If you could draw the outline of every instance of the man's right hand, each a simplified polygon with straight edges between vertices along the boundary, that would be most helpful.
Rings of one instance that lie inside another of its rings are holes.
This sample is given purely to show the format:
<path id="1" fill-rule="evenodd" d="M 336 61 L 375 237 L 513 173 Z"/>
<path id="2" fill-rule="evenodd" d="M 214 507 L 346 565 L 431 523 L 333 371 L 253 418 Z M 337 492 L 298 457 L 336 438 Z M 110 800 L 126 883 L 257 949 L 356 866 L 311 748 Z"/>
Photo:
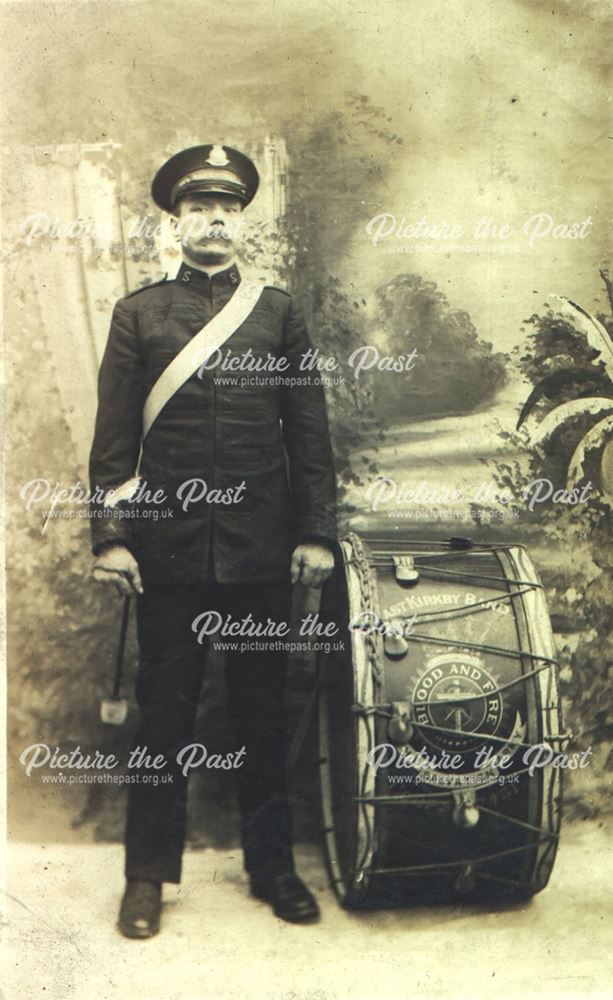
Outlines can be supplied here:
<path id="1" fill-rule="evenodd" d="M 120 594 L 129 597 L 144 593 L 137 561 L 126 547 L 120 544 L 114 544 L 104 548 L 96 558 L 93 568 L 93 576 L 95 580 L 102 583 L 114 585 Z"/>

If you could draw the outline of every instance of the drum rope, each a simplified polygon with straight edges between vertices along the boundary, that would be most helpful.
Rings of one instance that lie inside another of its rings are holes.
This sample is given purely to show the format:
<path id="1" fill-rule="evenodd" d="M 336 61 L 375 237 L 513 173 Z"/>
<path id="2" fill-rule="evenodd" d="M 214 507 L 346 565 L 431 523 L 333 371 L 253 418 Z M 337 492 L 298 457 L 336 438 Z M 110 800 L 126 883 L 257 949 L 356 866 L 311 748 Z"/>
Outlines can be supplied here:
<path id="1" fill-rule="evenodd" d="M 395 876 L 402 875 L 410 875 L 414 873 L 425 873 L 439 870 L 445 868 L 466 868 L 470 867 L 476 870 L 477 866 L 490 861 L 495 861 L 501 858 L 533 849 L 543 843 L 547 844 L 551 839 L 552 835 L 548 833 L 545 839 L 540 838 L 534 842 L 485 855 L 479 858 L 456 860 L 447 862 L 443 861 L 412 866 L 410 868 L 402 867 L 371 869 L 366 873 L 370 876 L 375 875 Z"/>
<path id="2" fill-rule="evenodd" d="M 446 735 L 462 736 L 471 740 L 476 739 L 481 739 L 485 741 L 494 741 L 505 745 L 510 743 L 510 737 L 501 737 L 476 730 L 471 732 L 455 729 L 451 729 L 420 722 L 409 720 L 417 729 L 425 729 Z M 393 711 L 387 704 L 379 703 L 369 705 L 354 703 L 351 708 L 352 712 L 366 716 L 374 714 L 384 718 L 393 719 L 398 717 L 398 713 Z M 547 737 L 548 742 L 567 742 L 573 737 L 573 733 L 561 733 L 559 734 L 551 734 Z M 512 744 L 515 748 L 531 749 L 535 744 L 513 739 Z"/>
<path id="3" fill-rule="evenodd" d="M 462 695 L 462 701 L 469 701 L 483 699 L 486 697 L 491 697 L 514 686 L 519 683 L 546 670 L 552 670 L 552 663 L 548 662 L 542 665 L 524 673 L 503 684 L 499 684 L 490 691 L 488 690 L 485 695 L 483 693 L 472 695 Z M 457 703 L 457 698 L 438 698 L 437 700 L 440 705 Z M 412 706 L 420 706 L 429 704 L 429 701 L 411 701 Z M 554 661 L 554 665 L 557 666 L 557 661 Z"/>
<path id="4" fill-rule="evenodd" d="M 484 580 L 504 584 L 511 584 L 519 586 L 525 586 L 531 589 L 544 589 L 543 584 L 539 582 L 510 578 L 467 571 L 449 570 L 438 567 L 423 566 L 416 558 L 415 563 L 416 567 L 426 571 L 425 575 L 431 576 L 435 574 L 459 578 L 463 578 L 467 577 L 479 580 Z"/>
<path id="5" fill-rule="evenodd" d="M 453 790 L 449 789 L 448 791 L 434 793 L 423 796 L 410 795 L 402 796 L 356 796 L 355 801 L 377 807 L 382 806 L 422 806 L 435 805 L 442 799 L 453 799 Z M 480 812 L 486 813 L 528 830 L 542 835 L 547 838 L 557 840 L 561 837 L 559 833 L 534 825 L 485 806 L 481 802 L 476 802 L 476 806 Z M 493 787 L 494 782 L 474 788 L 475 792 Z M 521 771 L 514 774 L 526 773 Z"/>
<path id="6" fill-rule="evenodd" d="M 478 785 L 466 785 L 458 786 L 465 790 L 470 789 L 476 792 L 488 788 L 497 783 L 497 779 Z M 532 764 L 511 772 L 510 775 L 520 777 L 531 772 Z M 428 799 L 436 795 L 441 797 L 448 794 L 452 794 L 452 788 L 447 791 L 428 794 Z M 393 803 L 402 802 L 401 796 L 393 795 Z M 379 796 L 372 796 L 372 802 L 379 801 Z M 513 744 L 518 748 L 530 745 L 524 744 Z M 412 802 L 413 796 L 410 797 Z M 407 797 L 407 802 L 410 800 Z"/>
<path id="7" fill-rule="evenodd" d="M 438 643 L 456 648 L 487 652 L 497 655 L 516 659 L 529 658 L 545 661 L 549 664 L 557 666 L 558 660 L 550 657 L 523 650 L 519 651 L 506 649 L 485 644 L 474 643 L 463 640 L 455 640 L 447 638 L 427 635 L 419 633 L 408 633 L 404 638 L 408 641 Z"/>
<path id="8" fill-rule="evenodd" d="M 485 581 L 503 584 L 511 584 L 519 586 L 525 586 L 531 589 L 545 589 L 543 584 L 539 582 L 479 573 L 468 570 L 449 570 L 438 567 L 425 565 L 419 561 L 420 557 L 415 557 L 415 567 L 420 570 L 420 575 L 431 577 L 439 576 L 443 576 L 461 579 L 474 579 L 480 581 Z M 374 558 L 375 565 L 388 567 L 393 572 L 393 568 L 388 559 L 378 561 Z"/>
<path id="9" fill-rule="evenodd" d="M 500 684 L 485 693 L 470 694 L 462 695 L 462 702 L 481 700 L 487 697 L 492 697 L 546 670 L 551 670 L 553 663 L 548 662 L 512 679 L 504 684 Z M 352 711 L 368 714 L 372 711 L 385 715 L 390 706 L 386 703 L 375 703 L 368 705 L 356 701 L 352 707 Z M 445 699 L 441 697 L 437 700 L 439 705 L 454 704 L 458 702 L 458 696 Z M 412 707 L 426 705 L 430 703 L 426 700 L 410 701 Z M 556 710 L 547 707 L 546 711 Z M 390 713 L 390 717 L 394 717 L 394 713 Z M 553 662 L 557 667 L 557 661 Z M 449 732 L 457 732 L 455 729 Z"/>
<path id="10" fill-rule="evenodd" d="M 436 541 L 423 539 L 402 539 L 403 546 L 419 545 L 431 548 L 437 544 L 443 551 L 432 553 L 432 557 L 465 556 L 472 553 L 478 554 L 482 552 L 498 551 L 521 547 L 518 543 L 492 543 L 480 542 L 476 543 L 466 539 L 470 544 L 465 547 L 458 547 L 455 541 L 449 540 Z M 384 537 L 369 536 L 369 544 L 390 546 L 390 551 L 394 551 L 398 540 Z"/>
<path id="11" fill-rule="evenodd" d="M 471 614 L 494 609 L 496 604 L 523 595 L 536 588 L 531 586 L 514 592 L 502 593 L 496 597 L 485 598 L 470 604 L 461 605 L 455 608 L 419 613 L 412 615 L 384 617 L 380 620 L 384 623 L 390 623 L 394 621 L 411 621 L 417 618 L 421 624 L 426 624 L 436 619 L 443 620 L 452 620 L 459 617 L 465 617 Z"/>
<path id="12" fill-rule="evenodd" d="M 533 824 L 520 820 L 515 817 L 505 815 L 505 814 L 485 806 L 480 803 L 478 807 L 480 811 L 505 820 L 510 823 L 523 828 L 543 835 L 548 838 L 555 840 L 559 840 L 560 834 L 551 830 L 548 830 L 544 827 L 539 827 Z"/>
<path id="13" fill-rule="evenodd" d="M 446 789 L 445 791 L 428 793 L 427 798 L 442 797 L 457 791 L 460 787 L 464 790 L 473 790 L 476 792 L 488 788 L 497 783 L 496 779 L 479 785 L 464 784 L 455 789 Z M 520 777 L 531 772 L 532 764 L 509 773 L 509 775 Z M 386 804 L 401 804 L 405 800 L 399 795 L 390 796 L 390 802 Z M 373 803 L 380 801 L 381 796 L 373 796 L 369 798 Z M 522 747 L 531 747 L 531 745 L 514 743 L 513 745 L 518 749 Z M 412 794 L 410 798 L 411 803 L 414 797 Z M 409 796 L 405 801 L 409 804 Z M 355 800 L 362 801 L 358 796 Z M 364 801 L 369 800 L 367 796 Z M 549 764 L 543 766 L 549 766 Z"/>
<path id="14" fill-rule="evenodd" d="M 527 890 L 534 891 L 534 887 L 532 883 L 524 881 L 497 876 L 490 873 L 480 872 L 475 872 L 476 877 L 489 881 L 491 881 Z"/>

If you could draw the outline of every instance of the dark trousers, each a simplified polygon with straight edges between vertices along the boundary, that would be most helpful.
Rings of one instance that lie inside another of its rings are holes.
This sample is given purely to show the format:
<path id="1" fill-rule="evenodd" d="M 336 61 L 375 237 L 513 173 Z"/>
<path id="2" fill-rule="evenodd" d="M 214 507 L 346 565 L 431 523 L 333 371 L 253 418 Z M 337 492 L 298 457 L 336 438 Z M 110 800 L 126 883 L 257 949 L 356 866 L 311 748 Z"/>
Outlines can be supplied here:
<path id="1" fill-rule="evenodd" d="M 132 771 L 140 780 L 129 785 L 126 836 L 126 877 L 179 883 L 186 825 L 187 779 L 175 758 L 193 739 L 194 725 L 207 655 L 207 640 L 201 645 L 192 626 L 197 616 L 211 609 L 240 622 L 250 613 L 253 621 L 289 621 L 291 595 L 289 581 L 241 585 L 206 583 L 174 588 L 148 586 L 136 604 L 140 659 L 136 693 L 142 719 L 132 747 L 146 747 L 150 756 L 162 755 L 167 763 L 161 770 L 143 766 Z M 234 725 L 237 751 L 244 746 L 243 765 L 224 774 L 236 776 L 241 819 L 241 837 L 245 869 L 256 879 L 293 871 L 291 816 L 286 793 L 286 752 L 285 693 L 288 657 L 283 649 L 225 650 L 229 713 Z M 208 641 L 283 644 L 283 639 L 224 638 L 218 632 Z"/>

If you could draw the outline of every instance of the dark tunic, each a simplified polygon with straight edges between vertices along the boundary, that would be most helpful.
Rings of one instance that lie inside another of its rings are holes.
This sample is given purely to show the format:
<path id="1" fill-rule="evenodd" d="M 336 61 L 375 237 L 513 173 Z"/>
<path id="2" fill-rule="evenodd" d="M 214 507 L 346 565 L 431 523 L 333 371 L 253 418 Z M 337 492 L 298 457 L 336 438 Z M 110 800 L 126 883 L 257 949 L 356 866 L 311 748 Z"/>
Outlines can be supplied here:
<path id="1" fill-rule="evenodd" d="M 113 540 L 127 545 L 138 560 L 144 582 L 181 583 L 205 579 L 212 560 L 216 580 L 225 584 L 278 579 L 288 573 L 292 547 L 301 542 L 319 538 L 332 543 L 336 537 L 335 480 L 323 387 L 315 374 L 298 368 L 311 343 L 302 312 L 290 293 L 267 285 L 252 313 L 222 348 L 222 354 L 245 355 L 252 359 L 288 358 L 286 371 L 230 371 L 218 366 L 194 374 L 165 406 L 145 440 L 140 470 L 149 492 L 164 491 L 164 503 L 121 504 L 115 513 L 91 519 L 94 553 Z M 191 337 L 224 306 L 241 282 L 236 264 L 212 277 L 182 264 L 176 279 L 143 288 L 117 301 L 99 377 L 99 404 L 90 462 L 91 488 L 112 489 L 134 475 L 139 455 L 144 398 L 160 374 Z M 183 510 L 185 484 L 192 479 L 206 482 L 206 497 Z M 221 499 L 235 496 L 239 486 L 240 503 L 223 503 Z M 139 517 L 122 517 L 122 509 L 137 513 Z"/>

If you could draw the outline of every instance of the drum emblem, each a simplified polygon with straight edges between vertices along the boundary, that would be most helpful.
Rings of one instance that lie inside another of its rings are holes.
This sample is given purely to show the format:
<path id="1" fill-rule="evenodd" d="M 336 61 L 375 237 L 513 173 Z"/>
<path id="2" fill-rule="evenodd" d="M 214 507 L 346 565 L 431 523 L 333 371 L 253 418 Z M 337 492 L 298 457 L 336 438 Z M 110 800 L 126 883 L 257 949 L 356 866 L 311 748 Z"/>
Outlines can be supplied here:
<path id="1" fill-rule="evenodd" d="M 503 703 L 496 681 L 485 668 L 480 657 L 460 651 L 440 654 L 429 659 L 426 669 L 417 682 L 412 694 L 413 712 L 413 722 L 425 742 L 440 750 L 460 752 L 473 751 L 498 732 L 503 716 Z"/>

